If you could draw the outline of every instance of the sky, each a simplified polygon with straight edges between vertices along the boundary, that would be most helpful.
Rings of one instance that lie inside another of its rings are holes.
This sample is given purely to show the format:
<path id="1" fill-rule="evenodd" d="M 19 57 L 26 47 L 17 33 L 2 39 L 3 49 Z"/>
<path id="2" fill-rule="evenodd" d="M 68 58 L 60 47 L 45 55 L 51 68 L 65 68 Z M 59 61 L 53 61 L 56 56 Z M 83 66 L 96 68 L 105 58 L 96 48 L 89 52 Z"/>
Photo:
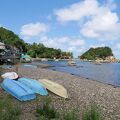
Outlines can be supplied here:
<path id="1" fill-rule="evenodd" d="M 31 43 L 35 42 L 37 43 L 41 43 L 48 47 L 51 47 L 59 49 L 66 51 L 73 52 L 73 53 L 75 57 L 79 56 L 85 52 L 87 50 L 92 47 L 102 47 L 106 46 L 111 47 L 115 56 L 115 57 L 120 59 L 120 0 L 43 0 L 10 0 L 0 0 L 0 26 L 4 27 L 16 33 L 21 38 L 26 42 Z"/>

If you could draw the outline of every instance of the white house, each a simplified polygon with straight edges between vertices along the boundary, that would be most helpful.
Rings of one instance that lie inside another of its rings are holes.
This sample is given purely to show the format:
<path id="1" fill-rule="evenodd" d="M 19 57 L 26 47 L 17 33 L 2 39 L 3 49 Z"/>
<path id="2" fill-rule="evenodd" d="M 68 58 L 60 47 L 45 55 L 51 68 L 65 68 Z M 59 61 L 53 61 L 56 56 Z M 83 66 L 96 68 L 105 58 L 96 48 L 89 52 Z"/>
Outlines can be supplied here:
<path id="1" fill-rule="evenodd" d="M 1 42 L 0 43 L 0 49 L 5 49 L 5 44 Z"/>

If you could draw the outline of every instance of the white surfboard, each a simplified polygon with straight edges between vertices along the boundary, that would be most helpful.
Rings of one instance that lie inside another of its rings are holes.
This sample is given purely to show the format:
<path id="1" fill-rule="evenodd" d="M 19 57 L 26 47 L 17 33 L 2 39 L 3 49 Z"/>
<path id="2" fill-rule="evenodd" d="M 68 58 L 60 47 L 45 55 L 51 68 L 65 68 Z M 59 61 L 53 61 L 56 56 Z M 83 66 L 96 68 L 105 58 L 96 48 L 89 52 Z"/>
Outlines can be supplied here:
<path id="1" fill-rule="evenodd" d="M 39 82 L 43 84 L 44 86 L 45 87 L 50 91 L 59 96 L 63 97 L 64 98 L 68 98 L 67 90 L 61 85 L 52 81 L 45 79 L 39 79 Z"/>

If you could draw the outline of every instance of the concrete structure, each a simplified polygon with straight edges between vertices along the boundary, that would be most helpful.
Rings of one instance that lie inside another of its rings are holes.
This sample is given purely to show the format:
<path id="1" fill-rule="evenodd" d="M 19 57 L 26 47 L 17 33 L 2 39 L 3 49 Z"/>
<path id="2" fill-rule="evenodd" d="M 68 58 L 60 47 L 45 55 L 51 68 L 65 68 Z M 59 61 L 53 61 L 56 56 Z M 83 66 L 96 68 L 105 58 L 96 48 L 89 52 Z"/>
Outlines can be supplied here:
<path id="1" fill-rule="evenodd" d="M 5 49 L 5 44 L 1 42 L 0 43 L 0 49 Z"/>

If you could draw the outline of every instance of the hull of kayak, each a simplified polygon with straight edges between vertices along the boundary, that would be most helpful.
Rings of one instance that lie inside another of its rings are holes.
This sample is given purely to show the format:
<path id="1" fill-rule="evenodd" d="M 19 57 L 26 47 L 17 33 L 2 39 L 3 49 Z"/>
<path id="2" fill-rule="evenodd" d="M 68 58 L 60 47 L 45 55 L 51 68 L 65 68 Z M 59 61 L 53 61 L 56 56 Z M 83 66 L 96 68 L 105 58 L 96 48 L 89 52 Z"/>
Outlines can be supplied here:
<path id="1" fill-rule="evenodd" d="M 21 101 L 25 101 L 35 99 L 36 97 L 35 93 L 30 89 L 26 86 L 18 81 L 13 80 L 9 79 L 5 79 L 2 83 L 1 86 L 4 90 L 16 98 Z"/>
<path id="2" fill-rule="evenodd" d="M 44 96 L 48 95 L 48 93 L 45 87 L 36 80 L 28 78 L 26 78 L 22 77 L 24 78 L 19 78 L 18 81 L 29 87 L 31 89 L 36 93 L 37 93 L 41 95 L 46 95 Z"/>
<path id="3" fill-rule="evenodd" d="M 38 67 L 36 65 L 26 64 L 24 64 L 24 67 L 29 68 L 37 69 L 36 68 Z"/>
<path id="4" fill-rule="evenodd" d="M 46 79 L 39 79 L 39 82 L 43 84 L 46 88 L 55 94 L 64 98 L 68 98 L 67 90 L 61 85 L 59 84 Z"/>
<path id="5" fill-rule="evenodd" d="M 4 79 L 7 79 L 5 78 L 12 79 L 17 79 L 18 77 L 17 73 L 13 72 L 8 72 L 0 76 Z"/>

